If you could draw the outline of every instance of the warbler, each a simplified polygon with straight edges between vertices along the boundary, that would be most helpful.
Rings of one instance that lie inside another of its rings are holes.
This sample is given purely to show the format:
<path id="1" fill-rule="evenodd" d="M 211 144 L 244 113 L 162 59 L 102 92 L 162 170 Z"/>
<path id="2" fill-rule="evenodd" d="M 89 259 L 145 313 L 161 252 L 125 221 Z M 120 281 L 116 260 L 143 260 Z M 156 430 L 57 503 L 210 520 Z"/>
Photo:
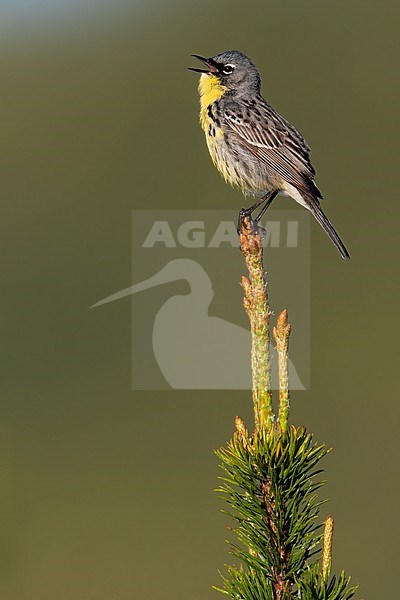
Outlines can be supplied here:
<path id="1" fill-rule="evenodd" d="M 261 80 L 258 70 L 248 57 L 238 50 L 226 51 L 209 58 L 195 54 L 191 55 L 204 63 L 207 69 L 189 68 L 201 74 L 199 85 L 200 103 L 200 124 L 205 133 L 208 148 L 213 162 L 227 182 L 257 197 L 257 201 L 244 211 L 249 217 L 260 206 L 260 212 L 254 220 L 258 223 L 268 207 L 279 192 L 290 197 L 311 212 L 335 245 L 343 258 L 350 258 L 347 249 L 321 208 L 320 201 L 323 197 L 314 180 L 315 171 L 310 158 L 310 148 L 303 136 L 265 101 L 261 94 Z"/>

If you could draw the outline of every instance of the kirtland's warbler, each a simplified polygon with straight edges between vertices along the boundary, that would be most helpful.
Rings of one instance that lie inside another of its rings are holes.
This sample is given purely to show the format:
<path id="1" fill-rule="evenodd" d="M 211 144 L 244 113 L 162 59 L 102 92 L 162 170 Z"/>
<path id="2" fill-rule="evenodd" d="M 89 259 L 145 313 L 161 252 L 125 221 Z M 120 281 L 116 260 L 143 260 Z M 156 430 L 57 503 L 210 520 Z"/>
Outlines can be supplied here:
<path id="1" fill-rule="evenodd" d="M 205 65 L 206 69 L 190 68 L 201 74 L 199 88 L 201 109 L 200 122 L 205 134 L 208 147 L 213 162 L 226 181 L 258 197 L 257 202 L 246 211 L 249 217 L 257 207 L 263 205 L 254 221 L 258 222 L 279 191 L 289 196 L 312 213 L 338 249 L 343 258 L 350 258 L 347 249 L 320 206 L 322 195 L 314 181 L 315 172 L 310 159 L 310 148 L 301 134 L 266 102 L 260 92 L 261 80 L 257 69 L 247 56 L 238 51 L 226 51 L 209 58 L 194 54 Z"/>

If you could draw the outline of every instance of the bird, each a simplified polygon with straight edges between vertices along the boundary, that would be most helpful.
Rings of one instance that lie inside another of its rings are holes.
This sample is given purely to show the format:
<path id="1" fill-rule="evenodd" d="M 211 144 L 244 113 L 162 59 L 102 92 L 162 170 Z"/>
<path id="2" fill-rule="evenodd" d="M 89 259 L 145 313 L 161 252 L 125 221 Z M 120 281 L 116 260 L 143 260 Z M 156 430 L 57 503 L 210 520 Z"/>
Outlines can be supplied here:
<path id="1" fill-rule="evenodd" d="M 316 173 L 311 161 L 311 149 L 300 132 L 268 104 L 261 94 L 261 77 L 255 65 L 244 53 L 230 49 L 209 58 L 196 54 L 191 55 L 202 62 L 206 68 L 188 67 L 192 71 L 201 74 L 198 88 L 200 96 L 200 125 L 204 131 L 209 152 L 214 165 L 228 183 L 257 198 L 253 205 L 241 211 L 241 216 L 249 216 L 252 221 L 257 224 L 278 193 L 283 193 L 311 212 L 337 248 L 343 258 L 348 259 L 350 255 L 343 242 L 322 209 L 320 201 L 323 197 L 315 182 Z M 260 207 L 259 214 L 252 220 L 252 213 Z"/>

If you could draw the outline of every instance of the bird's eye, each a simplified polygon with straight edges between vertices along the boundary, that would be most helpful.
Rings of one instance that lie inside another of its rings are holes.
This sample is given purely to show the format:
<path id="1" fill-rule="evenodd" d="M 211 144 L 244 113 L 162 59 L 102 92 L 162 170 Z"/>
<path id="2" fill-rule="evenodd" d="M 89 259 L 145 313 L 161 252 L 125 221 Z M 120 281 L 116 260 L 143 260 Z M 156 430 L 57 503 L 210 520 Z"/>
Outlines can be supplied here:
<path id="1" fill-rule="evenodd" d="M 233 71 L 235 67 L 236 66 L 229 64 L 225 64 L 223 68 L 223 73 L 227 75 L 231 74 Z"/>

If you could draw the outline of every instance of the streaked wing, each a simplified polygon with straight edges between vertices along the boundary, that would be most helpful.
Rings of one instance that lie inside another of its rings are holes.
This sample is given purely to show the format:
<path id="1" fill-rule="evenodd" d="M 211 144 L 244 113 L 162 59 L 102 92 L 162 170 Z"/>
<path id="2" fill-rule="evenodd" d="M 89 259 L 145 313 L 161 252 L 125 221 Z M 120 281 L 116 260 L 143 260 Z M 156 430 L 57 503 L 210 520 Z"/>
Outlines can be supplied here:
<path id="1" fill-rule="evenodd" d="M 310 149 L 303 137 L 297 130 L 270 107 L 265 101 L 253 102 L 238 102 L 232 101 L 224 107 L 225 124 L 236 137 L 238 142 L 242 145 L 258 159 L 267 166 L 270 172 L 275 173 L 290 183 L 301 188 L 308 188 L 308 182 L 313 181 L 315 172 L 310 160 Z"/>
<path id="2" fill-rule="evenodd" d="M 261 111 L 258 110 L 259 115 L 251 115 L 251 107 L 248 107 L 248 114 L 246 115 L 239 104 L 230 104 L 228 108 L 224 111 L 224 115 L 232 129 L 247 142 L 255 146 L 272 148 L 280 147 L 284 141 L 288 130 L 277 123 L 274 125 L 267 115 L 261 115 Z"/>

